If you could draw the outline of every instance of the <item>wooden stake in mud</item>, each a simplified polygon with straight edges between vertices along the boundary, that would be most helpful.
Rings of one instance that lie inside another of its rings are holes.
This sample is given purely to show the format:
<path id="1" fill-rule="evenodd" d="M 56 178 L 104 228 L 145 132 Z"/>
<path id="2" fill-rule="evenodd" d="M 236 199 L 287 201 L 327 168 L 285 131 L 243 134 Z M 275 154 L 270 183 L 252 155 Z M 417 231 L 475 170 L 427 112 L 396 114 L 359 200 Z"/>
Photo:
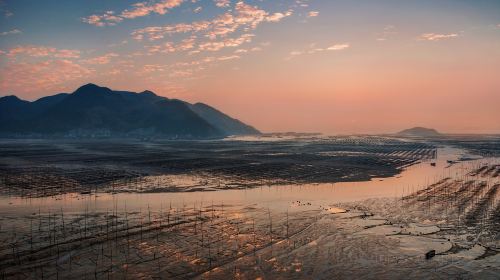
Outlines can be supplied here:
<path id="1" fill-rule="evenodd" d="M 286 238 L 288 241 L 289 237 L 289 215 L 288 210 L 287 208 L 286 215 Z"/>
<path id="2" fill-rule="evenodd" d="M 255 218 L 253 218 L 252 221 L 253 238 L 253 253 L 255 257 L 256 254 L 256 239 L 255 222 Z"/>
<path id="3" fill-rule="evenodd" d="M 272 232 L 272 220 L 270 212 L 270 208 L 268 208 L 268 213 L 269 225 L 269 229 L 270 243 L 274 242 L 273 241 Z"/>

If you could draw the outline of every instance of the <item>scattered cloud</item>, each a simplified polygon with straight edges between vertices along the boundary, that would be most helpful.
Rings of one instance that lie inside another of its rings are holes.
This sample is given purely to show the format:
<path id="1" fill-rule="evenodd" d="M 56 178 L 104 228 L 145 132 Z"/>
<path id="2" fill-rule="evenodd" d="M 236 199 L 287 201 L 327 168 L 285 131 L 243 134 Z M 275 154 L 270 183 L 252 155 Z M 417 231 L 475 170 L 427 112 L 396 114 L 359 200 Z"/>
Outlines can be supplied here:
<path id="1" fill-rule="evenodd" d="M 263 48 L 258 46 L 257 47 L 253 47 L 248 49 L 238 49 L 234 51 L 234 53 L 239 54 L 247 53 L 252 52 L 260 51 L 264 49 Z"/>
<path id="2" fill-rule="evenodd" d="M 123 18 L 115 15 L 113 11 L 108 11 L 102 15 L 92 15 L 86 18 L 83 18 L 82 21 L 89 24 L 102 27 L 103 26 L 107 26 L 105 25 L 111 26 L 115 25 L 120 22 L 123 21 Z"/>
<path id="3" fill-rule="evenodd" d="M 162 15 L 166 14 L 169 10 L 181 5 L 185 0 L 163 0 L 156 3 L 151 4 L 146 2 L 142 2 L 134 4 L 132 9 L 126 10 L 122 12 L 121 16 L 128 19 L 133 18 L 145 16 L 151 13 L 156 13 Z"/>
<path id="4" fill-rule="evenodd" d="M 101 56 L 96 57 L 84 60 L 82 62 L 87 64 L 102 65 L 110 63 L 111 59 L 114 57 L 118 57 L 119 55 L 115 53 L 108 53 Z"/>
<path id="5" fill-rule="evenodd" d="M 295 2 L 296 6 L 302 7 L 305 8 L 309 6 L 308 2 L 307 4 L 308 0 L 296 0 Z"/>
<path id="6" fill-rule="evenodd" d="M 216 6 L 221 8 L 225 7 L 229 7 L 230 5 L 230 0 L 214 0 L 214 2 Z"/>
<path id="7" fill-rule="evenodd" d="M 129 42 L 126 40 L 122 40 L 122 41 L 118 43 L 108 44 L 107 47 L 112 48 L 125 45 Z"/>
<path id="8" fill-rule="evenodd" d="M 459 37 L 459 34 L 455 33 L 446 34 L 428 33 L 424 33 L 418 37 L 418 40 L 425 41 L 438 41 L 442 40 L 455 38 Z"/>
<path id="9" fill-rule="evenodd" d="M 377 36 L 376 40 L 379 41 L 385 41 L 396 34 L 397 34 L 396 27 L 393 25 L 386 25 L 381 33 L 379 33 L 375 36 Z"/>
<path id="10" fill-rule="evenodd" d="M 85 77 L 92 73 L 92 70 L 85 68 L 71 60 L 61 59 L 57 59 L 40 62 L 30 63 L 23 62 L 21 63 L 10 63 L 0 69 L 0 91 L 4 92 L 25 93 L 29 93 L 40 89 L 49 91 L 57 89 L 69 81 L 77 80 Z"/>
<path id="11" fill-rule="evenodd" d="M 308 17 L 317 17 L 319 14 L 319 12 L 317 11 L 311 11 L 308 13 Z"/>
<path id="12" fill-rule="evenodd" d="M 166 72 L 168 69 L 168 67 L 164 65 L 152 64 L 145 64 L 139 72 L 141 74 L 147 74 L 155 72 Z"/>
<path id="13" fill-rule="evenodd" d="M 13 48 L 6 52 L 6 55 L 11 58 L 15 59 L 19 56 L 40 57 L 67 58 L 65 59 L 76 58 L 80 57 L 80 50 L 59 49 L 52 47 L 41 46 L 27 45 L 20 45 L 22 46 L 17 46 Z"/>
<path id="14" fill-rule="evenodd" d="M 350 48 L 350 44 L 347 43 L 335 44 L 325 48 L 318 48 L 315 43 L 311 44 L 310 44 L 308 49 L 303 51 L 295 50 L 290 52 L 288 56 L 284 59 L 289 60 L 297 56 L 303 55 L 306 54 L 312 54 L 320 52 L 333 51 L 338 51 L 345 50 L 349 48 Z"/>
<path id="15" fill-rule="evenodd" d="M 191 77 L 193 74 L 194 73 L 193 70 L 189 69 L 185 70 L 176 70 L 172 71 L 169 75 L 169 77 L 176 78 L 182 78 Z"/>
<path id="16" fill-rule="evenodd" d="M 18 29 L 13 29 L 13 30 L 2 32 L 1 31 L 0 36 L 3 36 L 15 34 L 21 34 L 22 32 Z"/>
<path id="17" fill-rule="evenodd" d="M 144 2 L 140 2 L 133 4 L 131 8 L 123 10 L 121 13 L 117 14 L 113 11 L 108 11 L 101 15 L 95 14 L 82 19 L 82 21 L 92 25 L 99 26 L 112 26 L 123 21 L 125 19 L 132 19 L 149 15 L 153 13 L 164 15 L 170 10 L 181 5 L 185 0 L 160 0 L 162 1 Z"/>
<path id="18" fill-rule="evenodd" d="M 203 43 L 198 46 L 198 50 L 203 51 L 217 51 L 223 48 L 228 47 L 237 47 L 243 44 L 244 43 L 251 42 L 252 38 L 255 34 L 244 34 L 239 37 L 235 38 L 227 38 L 220 41 L 210 41 Z"/>
<path id="19" fill-rule="evenodd" d="M 167 42 L 161 45 L 157 45 L 149 46 L 146 47 L 147 51 L 148 54 L 151 55 L 155 53 L 171 53 L 179 51 L 185 51 L 193 49 L 195 46 L 195 38 L 189 38 L 182 40 L 179 44 L 175 44 L 172 42 Z"/>
<path id="20" fill-rule="evenodd" d="M 292 15 L 292 11 L 273 13 L 272 14 L 255 6 L 251 6 L 241 1 L 236 4 L 233 13 L 227 12 L 211 20 L 196 21 L 191 23 L 180 23 L 172 25 L 162 26 L 152 26 L 136 30 L 131 34 L 134 39 L 139 40 L 146 38 L 152 41 L 164 38 L 166 35 L 170 35 L 178 33 L 203 33 L 204 36 L 213 40 L 219 37 L 224 37 L 241 29 L 248 31 L 256 28 L 261 22 L 277 22 L 286 17 Z"/>
<path id="21" fill-rule="evenodd" d="M 217 60 L 222 61 L 229 60 L 238 59 L 241 57 L 237 55 L 232 55 L 230 56 L 226 56 L 218 57 Z"/>
<path id="22" fill-rule="evenodd" d="M 348 44 L 337 44 L 333 45 L 327 48 L 326 50 L 334 50 L 332 51 L 343 50 L 348 48 L 351 46 Z"/>
<path id="23" fill-rule="evenodd" d="M 285 14 L 279 12 L 270 15 L 266 17 L 266 21 L 271 22 L 279 22 L 279 21 L 289 15 Z M 288 13 L 291 14 L 291 12 Z"/>

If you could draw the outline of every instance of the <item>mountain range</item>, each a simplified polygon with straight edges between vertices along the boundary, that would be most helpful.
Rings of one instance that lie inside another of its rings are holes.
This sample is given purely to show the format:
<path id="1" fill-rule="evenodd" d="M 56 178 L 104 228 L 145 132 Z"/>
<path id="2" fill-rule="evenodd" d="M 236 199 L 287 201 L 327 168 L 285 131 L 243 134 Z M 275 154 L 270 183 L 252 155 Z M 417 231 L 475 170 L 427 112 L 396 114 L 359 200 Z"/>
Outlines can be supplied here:
<path id="1" fill-rule="evenodd" d="M 116 91 L 93 84 L 86 84 L 70 94 L 62 93 L 41 98 L 32 102 L 22 100 L 15 96 L 7 96 L 0 98 L 0 136 L 31 137 L 156 137 L 172 139 L 204 139 L 221 138 L 232 135 L 246 135 L 261 134 L 255 128 L 229 116 L 208 105 L 201 103 L 192 104 L 178 99 L 171 99 L 157 95 L 149 90 L 138 93 L 126 91 Z"/>

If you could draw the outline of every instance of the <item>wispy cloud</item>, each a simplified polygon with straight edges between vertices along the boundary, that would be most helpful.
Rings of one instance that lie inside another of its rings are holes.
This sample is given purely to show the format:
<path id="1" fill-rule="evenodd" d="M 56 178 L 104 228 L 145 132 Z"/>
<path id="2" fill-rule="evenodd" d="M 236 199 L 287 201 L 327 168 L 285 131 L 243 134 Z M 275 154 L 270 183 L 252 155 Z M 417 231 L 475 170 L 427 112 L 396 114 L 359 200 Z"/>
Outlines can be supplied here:
<path id="1" fill-rule="evenodd" d="M 292 13 L 286 13 L 284 14 L 279 12 L 270 15 L 266 17 L 266 21 L 271 22 L 277 22 L 289 15 Z"/>
<path id="2" fill-rule="evenodd" d="M 297 56 L 308 54 L 312 54 L 321 52 L 334 51 L 338 51 L 345 50 L 349 48 L 350 48 L 350 44 L 346 43 L 334 44 L 328 47 L 324 48 L 316 47 L 315 43 L 311 44 L 307 50 L 300 51 L 298 50 L 291 51 L 287 57 L 284 59 L 289 60 Z"/>
<path id="3" fill-rule="evenodd" d="M 389 39 L 391 37 L 398 33 L 395 26 L 393 25 L 386 25 L 381 33 L 379 33 L 375 36 L 377 36 L 376 40 L 379 41 L 385 41 Z"/>
<path id="4" fill-rule="evenodd" d="M 342 44 L 336 44 L 331 46 L 325 49 L 329 51 L 331 50 L 335 51 L 340 50 L 344 50 L 350 47 L 350 45 L 346 43 Z"/>
<path id="5" fill-rule="evenodd" d="M 63 49 L 59 49 L 52 47 L 41 46 L 29 45 L 21 45 L 12 48 L 6 52 L 7 56 L 15 59 L 19 56 L 40 57 L 44 57 L 65 58 L 67 59 L 72 58 L 80 58 L 80 51 L 78 50 Z"/>
<path id="6" fill-rule="evenodd" d="M 9 63 L 4 67 L 0 68 L 0 91 L 5 92 L 28 93 L 34 90 L 56 90 L 69 81 L 77 80 L 85 77 L 92 73 L 92 70 L 86 68 L 73 61 L 64 59 L 55 59 L 57 60 L 52 60 L 30 63 L 25 62 L 17 63 Z"/>
<path id="7" fill-rule="evenodd" d="M 96 64 L 101 65 L 110 63 L 111 59 L 114 57 L 118 57 L 119 55 L 115 53 L 108 53 L 101 56 L 99 56 L 92 58 L 84 60 L 81 62 L 88 64 Z"/>
<path id="8" fill-rule="evenodd" d="M 307 7 L 310 5 L 306 2 L 308 2 L 308 0 L 296 0 L 295 2 L 296 6 L 303 7 Z"/>
<path id="9" fill-rule="evenodd" d="M 221 8 L 225 7 L 229 7 L 230 5 L 230 0 L 213 0 L 216 6 Z"/>
<path id="10" fill-rule="evenodd" d="M 2 32 L 1 31 L 0 36 L 3 36 L 15 34 L 21 34 L 22 32 L 18 29 L 13 29 L 13 30 Z"/>
<path id="11" fill-rule="evenodd" d="M 310 17 L 317 17 L 319 15 L 319 11 L 310 11 L 307 16 Z"/>
<path id="12" fill-rule="evenodd" d="M 182 40 L 179 44 L 175 44 L 172 42 L 167 42 L 163 44 L 159 45 L 155 45 L 149 46 L 146 47 L 148 55 L 152 55 L 156 53 L 171 53 L 179 51 L 183 51 L 192 50 L 195 46 L 195 39 L 193 38 L 189 38 Z"/>
<path id="13" fill-rule="evenodd" d="M 240 29 L 249 30 L 254 29 L 263 22 L 277 22 L 288 16 L 293 15 L 291 10 L 284 12 L 270 13 L 255 6 L 251 6 L 241 1 L 236 4 L 233 13 L 227 12 L 218 16 L 211 20 L 196 21 L 191 23 L 180 23 L 172 25 L 160 26 L 152 26 L 136 30 L 132 34 L 133 38 L 137 40 L 142 40 L 146 38 L 152 41 L 164 38 L 165 35 L 171 35 L 177 33 L 203 33 L 204 36 L 214 40 L 218 37 L 223 37 L 235 32 Z"/>
<path id="14" fill-rule="evenodd" d="M 133 18 L 140 17 L 148 15 L 152 13 L 156 13 L 161 15 L 166 14 L 169 10 L 179 6 L 185 1 L 183 0 L 163 0 L 156 3 L 141 2 L 134 4 L 132 9 L 125 10 L 121 14 L 122 17 L 127 18 Z"/>
<path id="15" fill-rule="evenodd" d="M 455 38 L 459 37 L 459 34 L 455 33 L 446 34 L 428 33 L 423 33 L 425 34 L 421 34 L 418 38 L 418 40 L 425 41 L 437 41 Z"/>
<path id="16" fill-rule="evenodd" d="M 114 15 L 114 11 L 107 11 L 107 12 L 101 15 L 92 15 L 86 18 L 83 18 L 82 21 L 92 25 L 99 26 L 107 26 L 105 25 L 111 26 L 115 25 L 120 22 L 123 21 L 123 18 L 119 16 Z"/>
<path id="17" fill-rule="evenodd" d="M 61 49 L 53 47 L 36 45 L 18 45 L 6 50 L 0 52 L 6 58 L 0 69 L 0 92 L 25 93 L 29 93 L 41 90 L 57 91 L 63 85 L 67 82 L 77 80 L 91 74 L 93 70 L 80 65 L 76 59 L 80 57 L 80 50 L 68 49 Z M 10 34 L 19 32 L 8 32 Z"/>
<path id="18" fill-rule="evenodd" d="M 238 59 L 241 57 L 237 55 L 232 55 L 230 56 L 222 56 L 217 58 L 217 60 L 222 61 L 237 59 Z"/>
<path id="19" fill-rule="evenodd" d="M 230 47 L 237 47 L 243 44 L 244 43 L 250 42 L 255 35 L 253 34 L 244 34 L 239 37 L 235 38 L 227 38 L 220 41 L 210 41 L 203 43 L 199 45 L 198 50 L 203 51 L 217 51 L 223 48 Z"/>
<path id="20" fill-rule="evenodd" d="M 144 2 L 140 2 L 133 4 L 131 8 L 126 9 L 119 13 L 115 13 L 114 11 L 108 11 L 103 14 L 94 14 L 82 19 L 83 22 L 97 26 L 111 26 L 123 21 L 125 19 L 131 19 L 146 16 L 154 13 L 162 15 L 167 13 L 170 10 L 181 5 L 185 0 L 160 0 L 162 1 Z"/>

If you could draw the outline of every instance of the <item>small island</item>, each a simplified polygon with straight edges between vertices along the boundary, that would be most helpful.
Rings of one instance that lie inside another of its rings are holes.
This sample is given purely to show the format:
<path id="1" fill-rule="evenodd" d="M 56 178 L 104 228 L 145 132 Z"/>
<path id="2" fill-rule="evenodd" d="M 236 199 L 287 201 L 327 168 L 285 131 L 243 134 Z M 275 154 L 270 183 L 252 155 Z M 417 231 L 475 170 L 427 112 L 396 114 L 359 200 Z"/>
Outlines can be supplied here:
<path id="1" fill-rule="evenodd" d="M 414 127 L 412 128 L 403 130 L 397 133 L 397 135 L 403 136 L 422 137 L 433 137 L 439 136 L 443 135 L 436 130 L 431 128 L 418 127 Z"/>

